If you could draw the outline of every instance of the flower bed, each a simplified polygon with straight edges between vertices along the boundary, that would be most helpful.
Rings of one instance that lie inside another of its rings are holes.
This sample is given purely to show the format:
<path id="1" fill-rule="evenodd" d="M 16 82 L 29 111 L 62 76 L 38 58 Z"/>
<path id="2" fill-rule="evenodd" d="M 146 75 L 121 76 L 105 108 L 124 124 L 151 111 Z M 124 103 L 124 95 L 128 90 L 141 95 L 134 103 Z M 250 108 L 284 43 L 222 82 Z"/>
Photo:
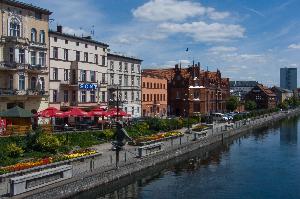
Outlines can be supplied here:
<path id="1" fill-rule="evenodd" d="M 0 174 L 3 174 L 18 171 L 35 167 L 45 165 L 52 163 L 61 161 L 66 160 L 77 158 L 94 154 L 97 152 L 95 150 L 85 149 L 83 150 L 79 150 L 73 151 L 67 154 L 60 154 L 52 157 L 48 157 L 36 160 L 24 162 L 22 162 L 12 165 L 4 167 L 0 167 Z"/>
<path id="2" fill-rule="evenodd" d="M 141 136 L 135 139 L 135 144 L 138 145 L 144 145 L 144 143 L 155 142 L 161 141 L 177 137 L 183 136 L 183 133 L 175 131 L 171 131 L 173 132 L 159 133 L 154 135 L 146 136 Z"/>
<path id="3" fill-rule="evenodd" d="M 209 128 L 208 127 L 207 125 L 198 125 L 196 126 L 191 130 L 198 132 L 200 132 Z"/>

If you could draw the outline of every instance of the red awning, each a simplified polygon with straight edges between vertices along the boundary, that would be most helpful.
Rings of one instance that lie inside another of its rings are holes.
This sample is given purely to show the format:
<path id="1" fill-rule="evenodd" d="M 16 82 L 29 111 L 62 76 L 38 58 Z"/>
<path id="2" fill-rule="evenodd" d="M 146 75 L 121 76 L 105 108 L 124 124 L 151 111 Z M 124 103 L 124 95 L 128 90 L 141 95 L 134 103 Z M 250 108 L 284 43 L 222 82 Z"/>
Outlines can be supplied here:
<path id="1" fill-rule="evenodd" d="M 64 112 L 64 116 L 69 117 L 89 117 L 87 112 L 84 111 L 79 108 L 75 107 L 71 108 L 70 110 L 66 112 Z"/>
<path id="2" fill-rule="evenodd" d="M 105 109 L 101 108 L 96 108 L 94 109 L 89 112 L 88 113 L 89 116 L 92 117 L 96 117 L 94 116 L 99 117 L 106 116 L 106 112 Z"/>
<path id="3" fill-rule="evenodd" d="M 108 110 L 105 116 L 108 117 L 115 117 L 120 116 L 118 117 L 123 117 L 127 115 L 127 113 L 121 109 L 116 110 L 118 109 L 115 108 L 111 108 L 113 109 Z"/>
<path id="4" fill-rule="evenodd" d="M 48 108 L 38 113 L 37 116 L 42 117 L 48 117 L 46 118 L 55 117 L 64 117 L 64 113 L 53 107 L 48 107 Z"/>

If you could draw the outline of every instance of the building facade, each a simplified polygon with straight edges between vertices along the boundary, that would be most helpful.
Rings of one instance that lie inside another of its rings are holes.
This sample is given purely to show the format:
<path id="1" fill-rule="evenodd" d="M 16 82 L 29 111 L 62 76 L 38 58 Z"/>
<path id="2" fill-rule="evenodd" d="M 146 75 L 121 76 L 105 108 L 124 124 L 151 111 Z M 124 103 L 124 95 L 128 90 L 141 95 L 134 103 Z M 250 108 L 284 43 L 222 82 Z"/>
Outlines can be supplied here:
<path id="1" fill-rule="evenodd" d="M 290 99 L 294 95 L 293 91 L 286 89 L 281 88 L 276 86 L 272 87 L 271 89 L 276 95 L 276 103 L 278 104 L 284 102 L 286 100 Z"/>
<path id="2" fill-rule="evenodd" d="M 63 33 L 63 26 L 57 26 L 57 31 L 49 31 L 50 41 L 50 89 L 49 88 L 50 96 L 50 105 L 59 109 L 63 110 L 73 106 L 76 106 L 85 109 L 90 109 L 97 106 L 107 106 L 107 57 L 108 45 L 104 43 L 93 40 L 90 36 L 86 37 L 80 37 Z"/>
<path id="3" fill-rule="evenodd" d="M 280 87 L 286 89 L 290 90 L 294 90 L 297 89 L 297 68 L 280 68 Z"/>
<path id="4" fill-rule="evenodd" d="M 25 109 L 34 113 L 48 107 L 48 87 L 49 55 L 48 51 L 49 47 L 48 35 L 50 11 L 33 5 L 10 0 L 2 0 L 0 3 L 1 10 L 0 31 L 1 36 L 0 47 L 0 111 L 6 110 L 17 105 Z"/>
<path id="5" fill-rule="evenodd" d="M 245 95 L 253 89 L 258 83 L 257 81 L 230 81 L 230 93 L 233 97 L 234 96 L 238 97 L 240 101 L 244 101 L 245 97 Z"/>
<path id="6" fill-rule="evenodd" d="M 261 84 L 257 84 L 245 97 L 246 102 L 248 100 L 250 100 L 256 102 L 257 108 L 260 109 L 271 109 L 276 107 L 276 95 L 272 90 Z"/>
<path id="7" fill-rule="evenodd" d="M 107 73 L 108 83 L 108 103 L 110 107 L 114 107 L 118 106 L 122 108 L 122 109 L 133 117 L 141 117 L 141 66 L 142 60 L 132 57 L 112 53 L 108 53 L 108 64 Z"/>
<path id="8" fill-rule="evenodd" d="M 200 63 L 196 64 L 187 68 L 181 68 L 181 66 L 177 65 L 172 69 L 152 69 L 144 70 L 145 74 L 154 74 L 164 76 L 168 81 L 168 114 L 172 115 L 181 116 L 205 114 L 209 114 L 213 112 L 226 112 L 226 102 L 230 95 L 229 86 L 229 78 L 222 78 L 219 70 L 216 72 L 204 71 L 200 69 Z"/>
<path id="9" fill-rule="evenodd" d="M 167 103 L 168 99 L 167 84 L 167 79 L 157 76 L 147 74 L 143 74 L 143 71 L 142 74 L 142 116 L 145 117 L 163 117 L 167 115 Z"/>

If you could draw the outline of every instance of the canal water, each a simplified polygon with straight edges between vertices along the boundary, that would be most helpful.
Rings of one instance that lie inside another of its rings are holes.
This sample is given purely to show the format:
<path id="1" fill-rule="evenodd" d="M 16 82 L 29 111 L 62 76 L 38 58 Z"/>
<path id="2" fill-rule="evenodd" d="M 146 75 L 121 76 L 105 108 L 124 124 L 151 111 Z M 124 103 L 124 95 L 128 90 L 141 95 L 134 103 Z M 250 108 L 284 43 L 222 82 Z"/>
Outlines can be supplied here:
<path id="1" fill-rule="evenodd" d="M 97 188 L 88 192 L 82 193 L 73 198 L 77 198 L 122 199 L 128 198 L 149 199 L 250 199 L 300 199 L 300 149 L 298 143 L 298 137 L 300 125 L 300 117 L 294 117 L 282 121 L 267 128 L 263 128 L 253 131 L 246 135 L 240 138 L 223 145 L 212 151 L 204 157 L 194 157 L 174 165 L 168 165 L 165 169 L 139 179 L 135 179 L 128 184 L 115 190 L 108 191 L 110 193 L 97 192 Z"/>

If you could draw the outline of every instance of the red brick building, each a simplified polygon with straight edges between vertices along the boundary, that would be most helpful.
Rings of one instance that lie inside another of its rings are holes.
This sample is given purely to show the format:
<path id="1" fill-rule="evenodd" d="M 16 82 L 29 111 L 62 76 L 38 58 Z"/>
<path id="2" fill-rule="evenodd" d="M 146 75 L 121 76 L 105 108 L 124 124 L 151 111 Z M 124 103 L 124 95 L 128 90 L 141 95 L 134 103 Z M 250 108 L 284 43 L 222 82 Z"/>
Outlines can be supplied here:
<path id="1" fill-rule="evenodd" d="M 167 100 L 168 96 L 167 91 L 167 79 L 160 77 L 161 76 L 146 74 L 142 73 L 142 116 L 157 116 L 161 117 L 167 115 Z"/>
<path id="2" fill-rule="evenodd" d="M 255 101 L 258 109 L 271 109 L 276 107 L 276 95 L 272 90 L 261 84 L 257 84 L 248 94 L 246 94 L 245 98 L 246 102 L 248 100 Z"/>
<path id="3" fill-rule="evenodd" d="M 187 68 L 182 68 L 178 65 L 175 66 L 175 68 L 165 69 L 145 69 L 143 74 L 159 75 L 165 77 L 168 81 L 168 114 L 171 115 L 182 116 L 186 116 L 188 112 L 190 115 L 207 114 L 213 112 L 226 112 L 226 100 L 230 97 L 229 82 L 229 78 L 222 78 L 219 70 L 215 72 L 206 71 L 200 70 L 200 64 L 196 64 Z"/>

